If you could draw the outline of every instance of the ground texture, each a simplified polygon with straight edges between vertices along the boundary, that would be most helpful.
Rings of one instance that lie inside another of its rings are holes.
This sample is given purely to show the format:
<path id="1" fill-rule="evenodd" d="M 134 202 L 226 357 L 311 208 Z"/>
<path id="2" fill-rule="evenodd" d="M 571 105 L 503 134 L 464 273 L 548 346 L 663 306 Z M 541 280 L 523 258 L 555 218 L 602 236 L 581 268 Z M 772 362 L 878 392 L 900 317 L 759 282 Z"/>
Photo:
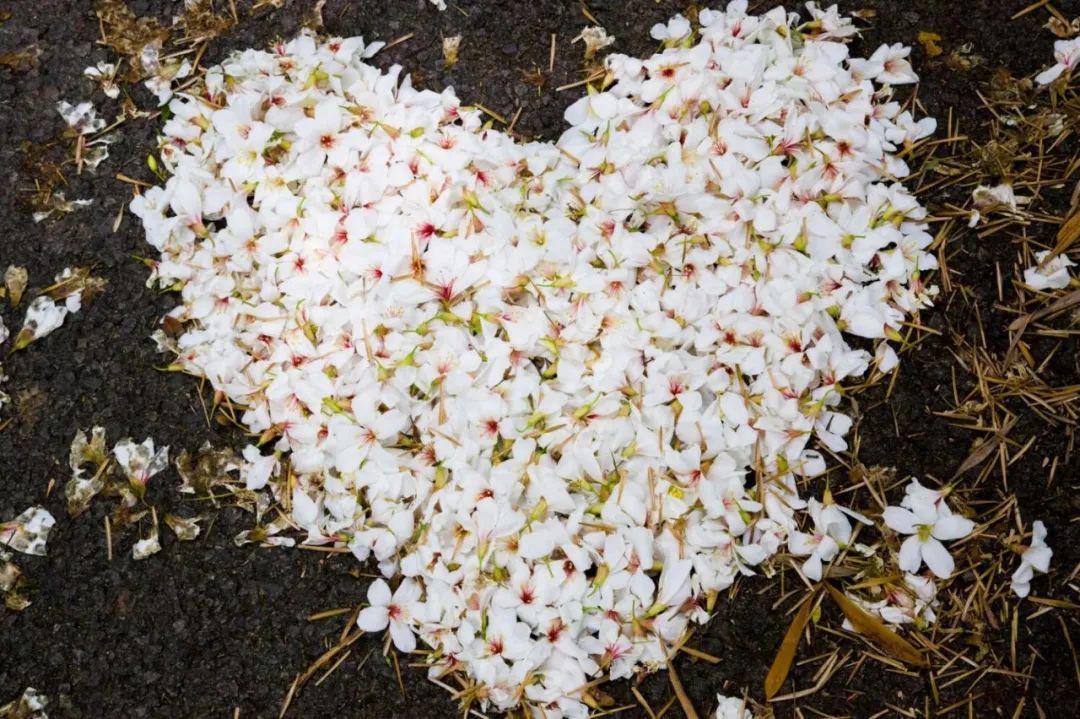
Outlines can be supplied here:
<path id="1" fill-rule="evenodd" d="M 340 636 L 345 616 L 310 623 L 310 613 L 357 604 L 369 579 L 351 558 L 306 551 L 236 548 L 231 538 L 250 525 L 250 516 L 234 509 L 217 509 L 197 543 L 180 543 L 163 527 L 163 552 L 141 563 L 130 560 L 131 532 L 113 537 L 115 557 L 109 562 L 103 523 L 113 504 L 105 499 L 76 520 L 67 520 L 59 488 L 47 496 L 50 479 L 60 487 L 67 477 L 67 450 L 76 428 L 104 425 L 111 439 L 152 437 L 174 450 L 241 444 L 240 433 L 207 421 L 197 381 L 153 369 L 162 361 L 148 337 L 173 299 L 145 288 L 147 270 L 134 256 L 148 253 L 138 221 L 127 214 L 115 232 L 114 221 L 131 197 L 130 186 L 113 179 L 116 172 L 153 182 L 144 158 L 154 146 L 156 120 L 129 121 L 96 176 L 66 168 L 68 198 L 93 197 L 94 206 L 37 224 L 30 218 L 38 149 L 58 139 L 64 126 L 54 103 L 92 97 L 83 67 L 106 58 L 92 0 L 0 1 L 0 54 L 37 46 L 41 55 L 26 64 L 0 65 L 0 261 L 29 269 L 31 296 L 67 265 L 89 265 L 110 282 L 104 294 L 51 336 L 3 360 L 13 404 L 4 411 L 13 420 L 0 433 L 0 518 L 9 518 L 40 501 L 58 517 L 47 558 L 18 558 L 29 581 L 30 608 L 0 613 L 0 705 L 32 685 L 52 698 L 52 717 L 277 716 L 294 676 Z M 418 0 L 329 0 L 323 11 L 326 32 L 388 41 L 414 32 L 413 37 L 374 58 L 377 64 L 401 63 L 424 87 L 454 86 L 460 96 L 510 118 L 522 107 L 515 130 L 526 137 L 557 138 L 563 110 L 581 89 L 556 90 L 580 79 L 581 49 L 570 41 L 589 22 L 572 0 L 456 0 L 445 14 Z M 1080 679 L 1071 645 L 1080 640 L 1075 610 L 1027 604 L 1021 609 L 1014 640 L 1009 620 L 993 614 L 967 626 L 972 674 L 949 684 L 863 656 L 871 647 L 840 631 L 816 631 L 788 681 L 789 689 L 813 687 L 822 656 L 852 652 L 848 665 L 817 692 L 775 705 L 776 716 L 1080 716 Z M 1007 347 L 1009 314 L 998 311 L 997 268 L 1009 274 L 1017 255 L 1008 237 L 959 238 L 949 252 L 953 284 L 964 286 L 968 301 L 923 314 L 922 323 L 936 331 L 903 356 L 901 372 L 888 400 L 881 386 L 859 395 L 860 462 L 946 482 L 970 453 L 976 434 L 935 413 L 953 410 L 957 349 L 983 325 L 989 348 Z M 999 65 L 1020 77 L 1049 64 L 1053 36 L 1043 28 L 1045 11 L 1010 20 L 1027 2 L 1001 0 L 876 2 L 840 2 L 843 10 L 877 10 L 856 50 L 868 52 L 882 42 L 916 43 L 919 31 L 937 32 L 948 48 L 969 47 L 986 61 L 966 70 L 914 51 L 924 110 L 942 120 L 951 112 L 961 132 L 979 138 L 978 95 Z M 702 713 L 714 706 L 716 691 L 760 697 L 762 681 L 788 623 L 780 582 L 744 581 L 692 643 L 721 660 L 717 665 L 681 656 L 676 665 L 688 695 Z M 1070 433 L 1021 411 L 1010 438 L 1032 445 L 1007 470 L 1025 522 L 1042 517 L 1050 528 L 1056 573 L 1035 583 L 1035 595 L 1076 601 L 1070 576 L 1080 559 L 1080 470 Z M 458 711 L 450 696 L 402 663 L 400 684 L 376 637 L 360 639 L 347 659 L 319 685 L 311 682 L 292 698 L 288 716 L 443 717 Z M 618 40 L 614 50 L 639 55 L 654 51 L 649 26 L 687 8 L 687 0 L 590 0 L 587 8 Z M 210 43 L 204 62 L 299 31 L 313 3 L 287 0 L 252 17 L 249 2 L 237 2 L 241 22 Z M 1046 378 L 1059 386 L 1076 385 L 1079 374 L 1075 334 L 1043 367 Z M 173 469 L 151 480 L 151 500 L 162 510 L 201 511 L 175 493 L 176 474 Z M 657 711 L 673 696 L 666 675 L 636 685 Z M 647 716 L 625 682 L 605 687 L 626 716 Z M 132 0 L 134 14 L 168 19 L 179 5 L 169 0 Z M 447 70 L 442 63 L 441 37 L 462 33 L 461 62 Z M 998 671 L 981 673 L 981 657 L 1009 657 L 1018 677 Z M 17 330 L 23 314 L 4 303 L 0 313 Z M 1054 0 L 1068 18 L 1080 14 L 1080 2 Z M 119 106 L 95 92 L 94 99 L 112 118 Z M 154 104 L 141 87 L 132 95 L 142 109 Z M 978 579 L 970 571 L 954 583 L 956 593 Z M 826 606 L 823 625 L 839 627 L 835 609 Z M 538 67 L 547 81 L 539 88 L 525 77 Z M 554 71 L 547 73 L 552 33 L 557 47 Z M 1052 245 L 1053 226 L 1031 228 Z M 1059 199 L 1058 215 L 1069 209 L 1067 189 Z M 983 481 L 998 488 L 1002 477 L 990 473 Z M 1051 483 L 1049 459 L 1059 458 Z"/>

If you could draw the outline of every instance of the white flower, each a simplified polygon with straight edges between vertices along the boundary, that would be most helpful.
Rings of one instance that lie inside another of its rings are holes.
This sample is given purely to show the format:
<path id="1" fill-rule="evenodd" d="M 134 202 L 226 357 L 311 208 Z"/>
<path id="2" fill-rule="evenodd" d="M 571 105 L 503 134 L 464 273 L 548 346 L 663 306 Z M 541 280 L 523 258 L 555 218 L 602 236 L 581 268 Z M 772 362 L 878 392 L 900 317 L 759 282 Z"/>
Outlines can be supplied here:
<path id="1" fill-rule="evenodd" d="M 412 579 L 404 579 L 392 595 L 385 580 L 377 579 L 369 586 L 368 594 L 369 607 L 363 608 L 357 618 L 357 626 L 365 632 L 380 632 L 388 627 L 394 644 L 400 651 L 408 653 L 416 648 L 416 640 L 411 627 L 410 615 L 421 594 L 420 586 Z"/>
<path id="2" fill-rule="evenodd" d="M 112 99 L 119 97 L 120 88 L 115 79 L 117 68 L 115 64 L 104 61 L 100 61 L 95 65 L 85 68 L 83 74 L 97 82 L 106 96 Z"/>
<path id="3" fill-rule="evenodd" d="M 1072 280 L 1071 272 L 1067 269 L 1076 265 L 1066 254 L 1061 253 L 1050 258 L 1051 251 L 1040 251 L 1035 254 L 1036 264 L 1023 270 L 1024 283 L 1036 290 L 1049 290 L 1062 289 L 1068 286 Z"/>
<path id="4" fill-rule="evenodd" d="M 168 465 L 168 446 L 155 450 L 155 444 L 152 438 L 145 439 L 141 444 L 136 444 L 131 438 L 124 438 L 113 447 L 113 454 L 119 467 L 123 471 L 125 476 L 133 486 L 144 488 L 150 478 L 165 469 Z"/>
<path id="5" fill-rule="evenodd" d="M 810 29 L 816 31 L 815 36 L 820 39 L 841 39 L 857 35 L 859 31 L 854 25 L 851 18 L 840 15 L 838 8 L 835 4 L 822 11 L 816 2 L 807 2 L 806 7 L 813 20 L 806 25 Z"/>
<path id="6" fill-rule="evenodd" d="M 810 555 L 803 565 L 803 571 L 810 580 L 819 581 L 822 576 L 823 563 L 830 561 L 851 542 L 852 530 L 848 517 L 853 517 L 865 524 L 871 524 L 870 520 L 857 513 L 837 505 L 827 496 L 824 504 L 814 499 L 809 500 L 807 511 L 814 524 L 814 530 L 811 534 L 793 530 L 789 539 L 789 550 L 793 555 L 801 556 Z"/>
<path id="7" fill-rule="evenodd" d="M 0 523 L 0 542 L 21 553 L 32 555 L 45 556 L 48 537 L 55 523 L 53 516 L 46 510 L 38 505 L 29 508 L 13 519 Z"/>
<path id="8" fill-rule="evenodd" d="M 1020 558 L 1020 566 L 1016 569 L 1011 578 L 1011 588 L 1016 595 L 1022 598 L 1027 597 L 1030 592 L 1030 583 L 1036 571 L 1043 573 L 1048 572 L 1053 551 L 1045 542 L 1047 531 L 1043 522 L 1038 520 L 1033 523 L 1031 544 L 1024 548 Z"/>
<path id="9" fill-rule="evenodd" d="M 1035 79 L 1037 83 L 1044 85 L 1050 84 L 1061 76 L 1072 71 L 1080 60 L 1080 37 L 1056 41 L 1054 47 L 1054 54 L 1055 64 L 1038 74 Z"/>
<path id="10" fill-rule="evenodd" d="M 918 77 L 914 72 L 907 58 L 910 54 L 910 48 L 906 47 L 901 44 L 881 45 L 867 60 L 853 59 L 850 63 L 853 69 L 867 79 L 872 79 L 885 84 L 893 85 L 914 83 L 918 81 Z"/>
<path id="11" fill-rule="evenodd" d="M 903 541 L 899 556 L 899 566 L 903 571 L 916 573 L 924 562 L 937 577 L 948 578 L 954 570 L 954 560 L 942 542 L 966 537 L 974 528 L 974 521 L 951 513 L 944 499 L 944 494 L 924 489 L 917 481 L 913 481 L 900 507 L 888 506 L 883 514 L 883 519 L 888 527 L 901 534 L 911 535 Z"/>

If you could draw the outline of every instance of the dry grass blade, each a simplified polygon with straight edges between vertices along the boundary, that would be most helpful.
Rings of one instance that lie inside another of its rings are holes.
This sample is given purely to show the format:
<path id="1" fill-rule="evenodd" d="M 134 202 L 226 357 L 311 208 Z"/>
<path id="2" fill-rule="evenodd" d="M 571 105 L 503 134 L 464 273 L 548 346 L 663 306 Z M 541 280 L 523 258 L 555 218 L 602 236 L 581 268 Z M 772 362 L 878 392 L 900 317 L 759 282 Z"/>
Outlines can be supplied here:
<path id="1" fill-rule="evenodd" d="M 1006 365 L 1010 362 L 1021 338 L 1029 325 L 1044 318 L 1052 316 L 1069 309 L 1076 305 L 1080 305 L 1080 290 L 1074 290 L 1035 311 L 1024 315 L 1016 319 L 1007 327 L 1012 336 L 1005 360 Z"/>
<path id="2" fill-rule="evenodd" d="M 1057 234 L 1057 242 L 1051 253 L 1045 258 L 1041 264 L 1044 264 L 1071 248 L 1074 243 L 1080 238 L 1080 212 L 1074 212 L 1061 226 Z"/>
<path id="3" fill-rule="evenodd" d="M 860 633 L 872 639 L 894 657 L 909 664 L 920 667 L 929 667 L 927 660 L 917 648 L 890 629 L 886 625 L 853 602 L 842 592 L 826 582 L 825 588 L 855 629 Z"/>
<path id="4" fill-rule="evenodd" d="M 992 437 L 984 440 L 958 467 L 953 476 L 954 480 L 971 469 L 979 466 L 995 453 L 1006 438 L 1008 433 L 1016 421 L 1015 417 L 1009 419 L 999 431 L 994 433 Z"/>
<path id="5" fill-rule="evenodd" d="M 811 610 L 817 595 L 816 590 L 805 600 L 793 619 L 787 631 L 766 677 L 764 687 L 765 698 L 768 700 L 775 696 L 786 680 L 790 670 L 804 630 L 810 618 Z"/>
<path id="6" fill-rule="evenodd" d="M 669 680 L 687 719 L 698 719 L 698 715 L 682 684 L 680 679 L 673 666 L 668 669 Z"/>
<path id="7" fill-rule="evenodd" d="M 698 714 L 685 690 L 681 681 L 675 669 L 673 659 L 673 655 L 665 646 L 663 647 L 667 660 L 669 681 L 684 713 L 687 719 L 698 719 Z"/>

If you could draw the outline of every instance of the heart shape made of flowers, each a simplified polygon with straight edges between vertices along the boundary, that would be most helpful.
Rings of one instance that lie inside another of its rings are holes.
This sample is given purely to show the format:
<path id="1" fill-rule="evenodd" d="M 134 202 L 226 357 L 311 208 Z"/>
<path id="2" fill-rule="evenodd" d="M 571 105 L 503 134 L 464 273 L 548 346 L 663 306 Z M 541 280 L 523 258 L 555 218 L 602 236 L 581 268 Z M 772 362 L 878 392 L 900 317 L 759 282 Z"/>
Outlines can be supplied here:
<path id="1" fill-rule="evenodd" d="M 550 717 L 588 714 L 578 689 L 602 671 L 616 678 L 661 665 L 690 622 L 706 620 L 718 593 L 797 536 L 811 578 L 832 555 L 797 530 L 798 480 L 827 470 L 810 436 L 839 452 L 852 421 L 838 409 L 844 380 L 895 366 L 894 340 L 906 315 L 930 303 L 919 273 L 935 267 L 921 205 L 897 180 L 908 172 L 896 151 L 933 131 L 933 120 L 915 122 L 887 86 L 916 80 L 901 46 L 884 46 L 868 59 L 849 58 L 850 20 L 812 6 L 809 22 L 779 9 L 754 17 L 740 0 L 723 11 L 701 11 L 697 28 L 681 17 L 653 29 L 665 48 L 646 60 L 610 55 L 605 91 L 591 91 L 566 110 L 570 127 L 556 143 L 523 143 L 487 126 L 451 92 L 416 90 L 396 66 L 385 73 L 364 61 L 379 49 L 357 38 L 322 41 L 307 34 L 267 51 L 246 50 L 207 71 L 199 92 L 174 97 L 159 148 L 170 178 L 131 203 L 161 257 L 150 282 L 180 290 L 182 301 L 168 316 L 180 337 L 157 333 L 160 346 L 176 353 L 175 368 L 206 378 L 243 411 L 242 422 L 264 441 L 246 448 L 243 475 L 250 490 L 271 485 L 291 524 L 306 531 L 308 542 L 347 546 L 362 560 L 373 556 L 386 578 L 402 578 L 395 592 L 378 579 L 359 624 L 370 632 L 389 627 L 395 644 L 407 652 L 424 640 L 434 676 L 464 670 L 478 686 L 478 698 L 504 709 L 526 701 Z M 843 332 L 877 341 L 874 354 L 850 347 Z M 816 522 L 824 505 L 809 501 Z"/>

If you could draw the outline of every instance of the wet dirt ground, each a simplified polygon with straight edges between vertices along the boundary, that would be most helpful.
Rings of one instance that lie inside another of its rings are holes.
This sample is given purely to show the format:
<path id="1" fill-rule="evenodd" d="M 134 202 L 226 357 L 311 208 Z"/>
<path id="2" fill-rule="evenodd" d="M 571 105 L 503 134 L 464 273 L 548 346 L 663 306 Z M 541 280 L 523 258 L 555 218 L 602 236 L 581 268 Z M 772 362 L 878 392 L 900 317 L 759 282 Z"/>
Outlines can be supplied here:
<path id="1" fill-rule="evenodd" d="M 113 537 L 117 556 L 108 561 L 103 520 L 112 505 L 100 500 L 84 515 L 68 521 L 59 489 L 45 497 L 50 480 L 66 481 L 68 447 L 77 428 L 104 425 L 111 440 L 151 437 L 178 450 L 242 444 L 238 433 L 206 422 L 197 381 L 153 369 L 162 361 L 148 337 L 174 298 L 145 288 L 147 269 L 133 256 L 148 253 L 138 221 L 128 214 L 114 233 L 114 219 L 131 197 L 130 187 L 112 178 L 118 173 L 153 182 L 144 158 L 154 146 L 155 122 L 128 122 L 97 175 L 68 173 L 67 198 L 94 198 L 92 207 L 34 224 L 25 190 L 34 186 L 23 143 L 51 143 L 64 129 L 54 104 L 89 99 L 93 87 L 82 68 L 112 56 L 101 45 L 92 0 L 1 0 L 0 53 L 36 45 L 42 52 L 29 69 L 0 68 L 0 266 L 24 265 L 30 273 L 29 297 L 66 266 L 89 265 L 110 282 L 105 292 L 51 336 L 2 361 L 13 403 L 3 414 L 14 419 L 0 434 L 0 518 L 9 518 L 40 501 L 58 518 L 46 558 L 17 558 L 30 581 L 30 608 L 0 613 L 0 705 L 32 685 L 52 698 L 51 717 L 276 717 L 292 679 L 340 635 L 345 617 L 309 623 L 310 613 L 356 604 L 368 584 L 351 558 L 306 551 L 237 548 L 231 539 L 251 521 L 239 510 L 218 510 L 197 542 L 181 543 L 163 528 L 163 552 L 141 563 L 129 557 L 134 534 Z M 414 37 L 375 57 L 377 64 L 401 63 L 421 86 L 453 85 L 460 96 L 509 117 L 523 108 L 515 129 L 525 137 L 557 138 L 563 110 L 581 90 L 556 91 L 580 78 L 580 46 L 570 42 L 589 23 L 574 0 L 453 0 L 444 14 L 420 0 L 329 0 L 323 10 L 326 32 L 388 41 L 414 32 Z M 951 107 L 964 132 L 978 133 L 975 92 L 999 64 L 1022 76 L 1049 64 L 1053 40 L 1038 12 L 1010 22 L 1027 1 L 858 0 L 840 3 L 843 10 L 876 9 L 855 51 L 869 52 L 883 41 L 915 45 L 914 62 L 923 79 L 918 93 L 928 113 L 944 119 Z M 933 336 L 904 357 L 902 372 L 888 402 L 879 388 L 860 397 L 861 462 L 898 468 L 898 474 L 947 478 L 970 452 L 973 437 L 933 413 L 947 408 L 952 361 L 949 336 Z M 759 697 L 765 674 L 787 625 L 776 588 L 751 579 L 698 634 L 694 645 L 722 659 L 715 665 L 682 657 L 676 664 L 688 694 L 702 714 L 714 706 L 717 691 Z M 1062 610 L 1020 623 L 1018 666 L 1033 668 L 1027 681 L 992 673 L 977 684 L 975 700 L 944 716 L 1080 716 L 1080 685 L 1067 638 L 1080 642 L 1076 613 Z M 354 644 L 352 654 L 320 685 L 309 684 L 293 698 L 288 717 L 445 717 L 458 712 L 448 693 L 427 682 L 422 671 L 402 666 L 402 687 L 375 637 Z M 1018 436 L 1038 435 L 1033 446 L 1008 472 L 1026 521 L 1042 517 L 1050 528 L 1056 574 L 1036 585 L 1037 594 L 1076 600 L 1066 578 L 1080 557 L 1077 453 L 1065 455 L 1062 435 L 1025 419 L 1017 427 Z M 924 674 L 891 672 L 882 663 L 868 661 L 833 678 L 827 690 L 775 706 L 777 716 L 935 716 L 965 698 L 964 683 L 934 690 Z M 687 0 L 591 0 L 587 7 L 617 40 L 614 51 L 642 55 L 656 50 L 648 28 L 687 7 Z M 981 302 L 990 343 L 1005 342 L 1006 316 L 994 313 L 994 261 L 1014 261 L 1007 239 L 959 243 L 950 266 Z M 247 2 L 237 3 L 242 22 L 211 43 L 204 62 L 297 32 L 312 3 L 297 0 L 250 19 Z M 920 30 L 938 32 L 951 47 L 969 42 L 986 63 L 963 73 L 928 61 L 915 39 Z M 176 493 L 173 469 L 151 480 L 150 494 L 159 511 L 193 507 Z M 799 657 L 865 648 L 848 636 L 818 632 Z M 168 19 L 179 4 L 165 0 L 135 0 L 128 4 L 137 15 Z M 1064 384 L 1079 377 L 1075 347 L 1057 356 L 1050 371 Z M 638 689 L 656 709 L 672 696 L 665 676 L 643 681 Z M 1009 652 L 1009 627 L 987 625 L 979 638 L 998 654 Z M 442 63 L 441 38 L 463 35 L 459 64 L 448 70 Z M 528 71 L 547 68 L 552 34 L 557 48 L 555 69 L 540 89 L 523 78 Z M 1069 456 L 1048 491 L 1043 457 Z M 787 686 L 812 687 L 815 666 L 796 667 Z M 635 703 L 625 682 L 607 688 L 619 704 Z M 20 326 L 23 313 L 2 304 L 0 314 L 11 329 Z M 1080 0 L 1054 2 L 1066 17 L 1080 16 Z M 930 311 L 921 320 L 932 328 L 944 326 L 944 312 Z M 95 91 L 93 98 L 110 118 L 118 107 Z M 151 96 L 140 88 L 132 93 L 141 108 L 153 108 Z M 645 717 L 636 706 L 618 716 Z"/>

